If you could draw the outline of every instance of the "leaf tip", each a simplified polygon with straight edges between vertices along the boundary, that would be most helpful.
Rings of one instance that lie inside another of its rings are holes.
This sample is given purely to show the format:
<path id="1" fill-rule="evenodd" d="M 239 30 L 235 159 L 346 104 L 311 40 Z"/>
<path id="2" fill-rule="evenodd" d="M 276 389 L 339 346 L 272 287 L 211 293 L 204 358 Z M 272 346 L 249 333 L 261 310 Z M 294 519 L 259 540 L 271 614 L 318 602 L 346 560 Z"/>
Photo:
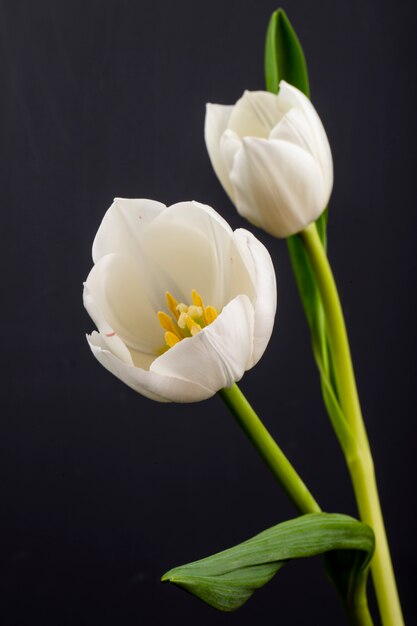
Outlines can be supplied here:
<path id="1" fill-rule="evenodd" d="M 281 22 L 282 23 L 289 24 L 289 20 L 287 15 L 284 9 L 280 7 L 274 11 L 271 15 L 269 22 L 269 24 L 273 24 L 271 23 L 277 24 Z"/>
<path id="2" fill-rule="evenodd" d="M 171 571 L 169 571 L 164 574 L 163 575 L 160 580 L 161 580 L 162 583 L 172 582 L 174 581 L 174 577 L 172 576 Z"/>

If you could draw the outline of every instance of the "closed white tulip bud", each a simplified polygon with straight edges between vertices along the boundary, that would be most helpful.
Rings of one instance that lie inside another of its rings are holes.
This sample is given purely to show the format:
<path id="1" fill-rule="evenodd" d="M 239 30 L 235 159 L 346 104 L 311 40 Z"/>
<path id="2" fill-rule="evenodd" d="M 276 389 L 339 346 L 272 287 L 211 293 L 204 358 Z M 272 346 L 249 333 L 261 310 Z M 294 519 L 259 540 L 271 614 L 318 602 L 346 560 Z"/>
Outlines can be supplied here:
<path id="1" fill-rule="evenodd" d="M 150 398 L 161 401 L 191 402 L 206 399 L 224 387 L 229 387 L 260 359 L 271 336 L 276 308 L 276 283 L 272 261 L 265 247 L 249 232 L 243 229 L 233 231 L 223 218 L 211 208 L 196 202 L 183 202 L 167 207 L 159 202 L 143 199 L 116 199 L 104 217 L 93 243 L 94 265 L 84 285 L 84 303 L 98 330 L 87 337 L 91 350 L 101 364 L 133 389 Z"/>
<path id="2" fill-rule="evenodd" d="M 323 126 L 311 102 L 302 92 L 282 80 L 278 95 L 260 91 L 256 92 L 246 91 L 233 107 L 208 103 L 205 124 L 205 138 L 208 151 L 213 167 L 220 181 L 240 214 L 250 222 L 277 237 L 287 237 L 298 232 L 317 219 L 327 206 L 333 185 L 333 166 L 330 146 Z"/>

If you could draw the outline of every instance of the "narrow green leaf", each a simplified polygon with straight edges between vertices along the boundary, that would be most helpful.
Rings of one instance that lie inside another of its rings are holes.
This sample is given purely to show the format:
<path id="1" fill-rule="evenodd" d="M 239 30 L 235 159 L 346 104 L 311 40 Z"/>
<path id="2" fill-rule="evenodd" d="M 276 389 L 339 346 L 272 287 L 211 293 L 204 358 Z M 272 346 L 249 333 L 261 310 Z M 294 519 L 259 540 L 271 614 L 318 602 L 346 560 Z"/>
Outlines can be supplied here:
<path id="1" fill-rule="evenodd" d="M 325 318 L 321 298 L 312 267 L 300 235 L 297 234 L 287 239 L 288 250 L 299 293 L 310 330 L 312 342 L 316 359 L 319 358 L 320 362 L 320 371 L 326 375 L 328 381 L 334 382 L 334 376 L 327 339 Z M 324 244 L 326 240 L 326 228 L 325 223 L 323 220 L 320 225 L 321 237 Z M 335 397 L 337 397 L 337 391 L 334 385 L 333 390 Z"/>
<path id="2" fill-rule="evenodd" d="M 316 342 L 317 338 L 313 335 L 312 347 L 313 345 L 313 352 L 317 366 L 319 370 L 323 398 L 329 416 L 336 435 L 347 458 L 351 451 L 355 449 L 355 442 L 351 427 L 343 412 L 334 390 L 335 384 L 329 379 L 328 370 L 331 370 L 331 365 L 326 369 L 322 362 L 322 349 Z"/>
<path id="3" fill-rule="evenodd" d="M 271 15 L 267 31 L 265 49 L 265 73 L 267 90 L 277 94 L 279 82 L 283 79 L 295 86 L 309 97 L 309 84 L 306 60 L 299 40 L 284 10 L 280 8 Z M 321 312 L 316 310 L 321 307 L 320 299 L 313 272 L 301 239 L 299 235 L 295 235 L 287 239 L 291 259 L 302 301 L 311 331 L 319 337 L 319 343 L 324 346 L 326 342 L 323 337 L 323 321 Z M 319 234 L 324 246 L 326 246 L 327 209 L 316 222 Z"/>
<path id="4" fill-rule="evenodd" d="M 331 355 L 327 341 L 325 317 L 320 295 L 316 283 L 314 274 L 301 237 L 296 235 L 288 239 L 288 248 L 298 289 L 310 330 L 314 358 L 319 371 L 323 399 L 333 427 L 344 452 L 346 453 L 353 448 L 353 438 L 349 424 L 340 406 Z"/>
<path id="5" fill-rule="evenodd" d="M 326 324 L 321 299 L 309 258 L 300 235 L 297 234 L 287 239 L 289 253 L 300 296 L 310 330 L 315 359 L 319 368 L 324 401 L 334 426 L 339 436 L 344 426 L 337 423 L 338 417 L 342 416 L 338 401 L 338 396 L 326 332 Z M 299 40 L 288 18 L 282 9 L 278 9 L 271 16 L 267 31 L 265 50 L 265 72 L 267 90 L 277 94 L 279 82 L 283 79 L 295 86 L 309 96 L 309 84 L 306 60 Z M 328 213 L 327 208 L 315 223 L 325 250 L 327 246 L 327 217 Z"/>
<path id="6" fill-rule="evenodd" d="M 298 38 L 283 9 L 280 8 L 272 14 L 267 30 L 265 50 L 265 74 L 267 90 L 277 94 L 279 82 L 282 79 L 293 85 L 309 96 L 309 84 L 307 68 L 304 53 Z"/>
<path id="7" fill-rule="evenodd" d="M 319 371 L 324 402 L 334 429 L 343 450 L 347 455 L 353 446 L 353 439 L 350 426 L 340 406 L 330 348 L 328 344 L 325 316 L 320 295 L 313 270 L 301 236 L 297 234 L 287 239 L 288 250 L 301 300 L 310 330 L 314 357 Z M 285 80 L 299 89 L 309 97 L 309 85 L 307 65 L 301 45 L 295 32 L 283 9 L 278 9 L 271 17 L 267 32 L 265 50 L 265 73 L 267 90 L 277 94 L 280 80 Z M 329 574 L 342 596 L 347 607 L 366 604 L 366 586 L 367 574 L 362 571 L 363 559 L 360 551 L 336 551 L 326 554 L 326 564 Z M 324 250 L 327 250 L 327 225 L 328 209 L 315 222 Z"/>
<path id="8" fill-rule="evenodd" d="M 328 211 L 327 207 L 316 221 L 316 225 L 320 239 L 321 239 L 324 248 L 327 252 L 327 231 Z"/>
<path id="9" fill-rule="evenodd" d="M 290 258 L 293 268 L 297 285 L 310 329 L 313 333 L 318 325 L 319 313 L 318 309 L 321 304 L 321 298 L 317 287 L 313 271 L 301 238 L 298 234 L 288 238 L 287 242 Z"/>
<path id="10" fill-rule="evenodd" d="M 313 556 L 331 551 L 353 551 L 359 556 L 351 561 L 355 564 L 355 573 L 363 570 L 371 558 L 374 547 L 374 538 L 372 530 L 362 523 L 348 516 L 337 514 L 316 513 L 302 516 L 279 524 L 234 547 L 198 561 L 171 569 L 162 578 L 162 582 L 169 582 L 195 595 L 218 610 L 227 611 L 236 610 L 246 602 L 256 590 L 268 582 L 288 560 Z"/>

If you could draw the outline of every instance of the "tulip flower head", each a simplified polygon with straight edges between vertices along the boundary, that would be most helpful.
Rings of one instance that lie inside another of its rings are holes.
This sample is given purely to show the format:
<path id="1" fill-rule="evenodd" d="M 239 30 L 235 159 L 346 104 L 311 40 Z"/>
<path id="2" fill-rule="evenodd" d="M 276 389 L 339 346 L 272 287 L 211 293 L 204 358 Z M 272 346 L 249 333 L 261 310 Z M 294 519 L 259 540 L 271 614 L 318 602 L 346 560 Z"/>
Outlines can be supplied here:
<path id="1" fill-rule="evenodd" d="M 93 243 L 94 265 L 84 285 L 84 305 L 99 330 L 87 336 L 91 350 L 102 365 L 135 390 L 152 399 L 163 401 L 190 402 L 204 399 L 239 380 L 245 371 L 255 365 L 262 355 L 271 336 L 276 308 L 276 284 L 272 261 L 265 247 L 249 232 L 243 229 L 233 230 L 211 207 L 195 202 L 183 202 L 167 207 L 157 201 L 116 199 L 104 217 Z"/>
<path id="2" fill-rule="evenodd" d="M 299 90 L 281 80 L 278 95 L 262 91 L 252 92 L 246 91 L 234 106 L 207 104 L 205 125 L 205 138 L 209 156 L 216 174 L 240 214 L 250 222 L 277 237 L 286 237 L 298 232 L 317 219 L 326 207 L 331 193 L 333 182 L 333 167 L 330 147 L 321 121 L 309 99 Z"/>

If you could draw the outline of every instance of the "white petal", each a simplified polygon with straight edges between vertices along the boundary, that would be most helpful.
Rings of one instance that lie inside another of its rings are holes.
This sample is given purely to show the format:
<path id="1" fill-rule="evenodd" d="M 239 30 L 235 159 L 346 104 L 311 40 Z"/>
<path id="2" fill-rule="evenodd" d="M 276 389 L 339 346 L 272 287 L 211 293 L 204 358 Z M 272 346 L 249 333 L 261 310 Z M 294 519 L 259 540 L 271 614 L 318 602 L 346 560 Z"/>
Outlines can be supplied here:
<path id="1" fill-rule="evenodd" d="M 307 119 L 303 112 L 298 109 L 292 108 L 272 130 L 269 136 L 269 139 L 287 141 L 309 152 L 315 157 L 315 138 Z"/>
<path id="2" fill-rule="evenodd" d="M 220 148 L 224 162 L 225 162 L 228 173 L 230 173 L 233 167 L 234 159 L 236 154 L 241 147 L 242 141 L 240 137 L 233 130 L 227 129 L 222 136 L 220 142 Z"/>
<path id="3" fill-rule="evenodd" d="M 282 80 L 279 85 L 278 101 L 280 108 L 288 109 L 293 107 L 302 112 L 306 119 L 309 126 L 313 141 L 309 143 L 309 148 L 314 156 L 320 163 L 326 184 L 326 193 L 330 196 L 333 183 L 333 164 L 331 151 L 328 139 L 324 128 L 320 118 L 310 100 L 298 89 Z"/>
<path id="4" fill-rule="evenodd" d="M 328 199 L 321 169 L 316 160 L 306 151 L 285 141 L 245 138 L 241 149 L 235 157 L 234 167 L 230 177 L 236 192 L 236 205 L 238 212 L 250 221 L 254 211 L 256 211 L 256 221 L 268 232 L 277 237 L 286 237 L 298 232 L 318 217 L 326 206 Z"/>
<path id="5" fill-rule="evenodd" d="M 292 85 L 283 80 L 281 80 L 279 84 L 279 91 L 277 96 L 280 108 L 286 112 L 291 108 L 296 108 L 304 111 L 307 117 L 310 117 L 315 124 L 315 118 L 318 116 L 309 98 L 298 89 Z"/>
<path id="6" fill-rule="evenodd" d="M 244 229 L 237 229 L 234 233 L 234 239 L 236 246 L 240 253 L 251 276 L 253 283 L 256 287 L 256 297 L 254 303 L 254 340 L 251 367 L 257 363 L 263 354 L 272 334 L 277 304 L 277 284 L 272 260 L 268 251 L 262 243 L 251 233 Z"/>
<path id="7" fill-rule="evenodd" d="M 139 352 L 131 349 L 130 352 L 132 364 L 137 367 L 148 371 L 153 361 L 157 358 L 155 355 L 151 355 Z"/>
<path id="8" fill-rule="evenodd" d="M 234 167 L 234 162 L 238 152 L 242 149 L 243 145 L 242 141 L 235 132 L 231 130 L 226 130 L 221 141 L 221 149 L 224 159 L 228 166 L 230 182 L 233 185 L 230 177 Z M 258 212 L 256 206 L 252 206 L 248 204 L 247 207 L 247 211 L 244 216 L 247 219 L 254 225 L 261 228 L 263 227 L 263 223 L 261 220 Z M 234 188 L 234 205 L 237 201 L 236 192 Z"/>
<path id="9" fill-rule="evenodd" d="M 165 402 L 191 402 L 203 400 L 213 395 L 210 390 L 191 381 L 179 379 L 174 376 L 165 376 L 130 365 L 120 360 L 113 354 L 108 349 L 102 338 L 98 333 L 94 332 L 91 336 L 87 336 L 90 347 L 97 360 L 109 371 L 134 390 L 139 393 L 150 399 Z"/>
<path id="10" fill-rule="evenodd" d="M 100 333 L 107 347 L 113 354 L 126 363 L 132 364 L 132 357 L 129 350 L 120 338 L 116 334 L 105 318 L 103 314 L 94 301 L 93 296 L 87 284 L 85 282 L 83 293 L 83 302 L 86 309 Z"/>
<path id="11" fill-rule="evenodd" d="M 229 181 L 227 168 L 220 150 L 220 143 L 222 135 L 226 128 L 233 106 L 214 104 L 207 103 L 206 107 L 205 128 L 205 140 L 207 149 L 211 163 L 216 174 L 223 187 L 233 202 L 233 189 Z"/>
<path id="12" fill-rule="evenodd" d="M 142 245 L 149 269 L 153 276 L 152 295 L 149 289 L 150 297 L 164 299 L 166 291 L 170 291 L 176 299 L 185 302 L 190 302 L 192 289 L 197 289 L 205 302 L 219 308 L 226 303 L 225 297 L 230 279 L 230 266 L 229 251 L 233 232 L 228 224 L 208 206 L 193 202 L 182 202 L 167 208 L 148 228 Z M 152 301 L 155 307 L 162 305 Z"/>
<path id="13" fill-rule="evenodd" d="M 159 324 L 156 313 L 149 300 L 144 284 L 142 269 L 132 257 L 119 254 L 109 254 L 98 261 L 91 271 L 86 281 L 86 285 L 96 308 L 110 327 L 128 347 L 138 351 L 150 354 L 156 354 L 164 345 L 163 331 Z"/>
<path id="14" fill-rule="evenodd" d="M 241 295 L 232 300 L 223 310 L 216 320 L 193 337 L 181 341 L 151 364 L 151 371 L 162 375 L 169 376 L 173 375 L 210 389 L 212 395 L 224 387 L 229 387 L 241 378 L 245 370 L 250 366 L 252 355 L 254 312 L 253 307 L 247 296 Z"/>
<path id="15" fill-rule="evenodd" d="M 146 199 L 128 199 L 116 198 L 104 217 L 94 240 L 93 245 L 93 259 L 95 263 L 102 257 L 111 253 L 120 253 L 137 257 L 140 249 L 140 243 L 144 228 L 167 207 L 162 203 Z"/>
<path id="16" fill-rule="evenodd" d="M 276 95 L 263 91 L 259 91 L 253 92 L 245 91 L 244 95 L 238 100 L 233 109 L 228 122 L 227 127 L 235 132 L 241 139 L 247 136 L 267 138 L 271 130 L 277 123 L 281 117 L 281 114 L 278 107 L 278 99 Z"/>
<path id="17" fill-rule="evenodd" d="M 229 301 L 236 297 L 236 296 L 244 294 L 248 296 L 248 297 L 253 305 L 256 300 L 256 296 L 257 286 L 252 271 L 248 266 L 246 254 L 242 252 L 235 236 L 236 231 L 234 232 L 230 254 L 232 269 L 231 274 L 230 289 L 228 299 Z"/>

